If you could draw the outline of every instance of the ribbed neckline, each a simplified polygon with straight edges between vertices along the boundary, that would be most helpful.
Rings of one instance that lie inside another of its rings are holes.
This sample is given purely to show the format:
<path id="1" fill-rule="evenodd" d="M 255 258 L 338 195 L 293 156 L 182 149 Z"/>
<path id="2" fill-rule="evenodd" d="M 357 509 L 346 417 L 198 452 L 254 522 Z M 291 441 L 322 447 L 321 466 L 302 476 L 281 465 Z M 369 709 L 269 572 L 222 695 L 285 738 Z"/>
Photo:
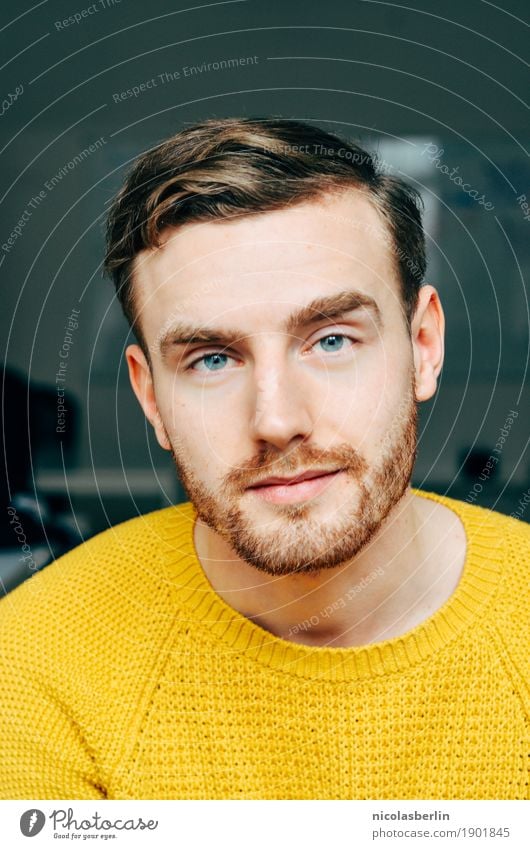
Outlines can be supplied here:
<path id="1" fill-rule="evenodd" d="M 163 535 L 171 550 L 170 572 L 172 585 L 177 591 L 179 603 L 185 605 L 187 614 L 218 639 L 220 651 L 233 651 L 286 674 L 305 678 L 335 681 L 364 680 L 398 672 L 421 663 L 448 644 L 475 620 L 493 594 L 498 583 L 502 565 L 501 537 L 489 511 L 443 496 L 414 489 L 414 494 L 443 504 L 459 516 L 464 526 L 467 540 L 466 558 L 458 586 L 449 599 L 425 621 L 402 635 L 381 642 L 355 647 L 342 647 L 309 646 L 292 642 L 273 635 L 232 608 L 212 587 L 195 552 L 193 530 L 197 514 L 192 504 L 188 503 L 164 510 Z"/>

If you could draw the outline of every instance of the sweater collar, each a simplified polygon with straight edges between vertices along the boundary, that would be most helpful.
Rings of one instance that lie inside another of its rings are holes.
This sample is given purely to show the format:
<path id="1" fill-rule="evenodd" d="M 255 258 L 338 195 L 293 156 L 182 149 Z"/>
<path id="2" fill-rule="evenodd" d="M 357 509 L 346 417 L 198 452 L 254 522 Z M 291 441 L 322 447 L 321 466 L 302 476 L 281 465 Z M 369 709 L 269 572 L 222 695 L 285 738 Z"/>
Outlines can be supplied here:
<path id="1" fill-rule="evenodd" d="M 467 545 L 465 562 L 458 586 L 449 599 L 425 621 L 398 637 L 364 646 L 341 648 L 298 644 L 273 635 L 245 617 L 225 602 L 211 586 L 196 555 L 193 538 L 193 529 L 197 514 L 192 504 L 188 503 L 162 511 L 167 517 L 163 531 L 170 553 L 169 573 L 176 596 L 175 604 L 186 609 L 186 618 L 190 617 L 206 630 L 220 651 L 233 651 L 266 666 L 293 676 L 338 681 L 372 679 L 402 671 L 422 663 L 454 641 L 479 618 L 481 612 L 493 597 L 502 570 L 502 545 L 494 514 L 487 510 L 437 494 L 413 490 L 416 495 L 442 503 L 460 517 L 466 533 Z"/>

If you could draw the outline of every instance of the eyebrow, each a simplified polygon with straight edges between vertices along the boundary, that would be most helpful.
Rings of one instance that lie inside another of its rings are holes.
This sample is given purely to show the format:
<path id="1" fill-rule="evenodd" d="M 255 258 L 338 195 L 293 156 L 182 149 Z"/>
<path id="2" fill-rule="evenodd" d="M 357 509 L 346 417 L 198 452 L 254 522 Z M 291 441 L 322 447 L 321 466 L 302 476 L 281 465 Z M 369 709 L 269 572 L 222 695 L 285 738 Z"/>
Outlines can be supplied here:
<path id="1" fill-rule="evenodd" d="M 349 313 L 363 309 L 371 313 L 376 324 L 380 329 L 383 324 L 381 311 L 376 301 L 370 296 L 355 290 L 345 290 L 328 296 L 323 296 L 298 309 L 288 317 L 283 326 L 283 331 L 289 333 L 322 320 L 339 318 Z M 209 344 L 227 347 L 249 334 L 240 330 L 227 328 L 206 328 L 180 322 L 168 330 L 160 340 L 159 347 L 162 357 L 166 356 L 170 348 L 178 345 Z"/>

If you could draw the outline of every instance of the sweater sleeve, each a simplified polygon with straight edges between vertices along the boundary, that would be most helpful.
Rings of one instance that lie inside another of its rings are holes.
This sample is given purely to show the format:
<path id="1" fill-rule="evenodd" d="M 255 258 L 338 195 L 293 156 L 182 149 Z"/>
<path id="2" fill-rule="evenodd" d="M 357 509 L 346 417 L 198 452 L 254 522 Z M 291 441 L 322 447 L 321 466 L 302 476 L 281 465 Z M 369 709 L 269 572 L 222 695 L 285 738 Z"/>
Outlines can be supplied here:
<path id="1" fill-rule="evenodd" d="M 141 518 L 102 532 L 61 557 L 0 599 L 0 798 L 57 799 L 90 799 L 113 798 L 115 775 L 122 770 L 122 750 L 130 747 L 139 728 L 146 695 L 155 684 L 153 676 L 166 657 L 168 636 L 172 631 L 176 614 L 169 591 L 172 582 L 160 577 L 161 545 L 157 529 L 149 533 L 151 520 Z"/>
<path id="2" fill-rule="evenodd" d="M 98 782 L 97 769 L 68 695 L 71 685 L 65 686 L 77 673 L 68 668 L 61 647 L 70 642 L 53 630 L 42 615 L 39 597 L 29 591 L 43 579 L 39 574 L 0 600 L 0 799 L 97 799 L 105 797 L 105 792 Z M 56 614 L 49 619 L 58 620 Z"/>
<path id="3" fill-rule="evenodd" d="M 490 638 L 519 698 L 527 722 L 530 722 L 530 653 L 528 649 L 528 635 L 530 631 L 530 537 L 528 524 L 516 519 L 509 519 L 505 536 L 506 557 L 505 562 L 505 573 L 500 592 L 494 610 L 494 616 L 488 628 Z"/>
<path id="4" fill-rule="evenodd" d="M 4 645 L 0 656 L 0 676 L 2 683 L 0 690 L 0 799 L 105 799 L 105 792 L 98 784 L 96 767 L 79 728 L 51 687 L 40 682 L 38 674 L 32 676 L 29 669 L 22 669 L 19 664 L 10 662 L 9 648 Z"/>

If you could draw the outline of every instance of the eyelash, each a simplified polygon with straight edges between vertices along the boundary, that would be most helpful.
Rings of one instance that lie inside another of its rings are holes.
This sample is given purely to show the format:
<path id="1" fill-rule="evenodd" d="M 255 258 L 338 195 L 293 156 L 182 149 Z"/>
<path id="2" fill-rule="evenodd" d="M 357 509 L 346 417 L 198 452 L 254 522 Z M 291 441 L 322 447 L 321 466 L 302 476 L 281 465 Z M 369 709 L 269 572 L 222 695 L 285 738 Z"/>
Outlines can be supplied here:
<path id="1" fill-rule="evenodd" d="M 186 371 L 199 371 L 199 369 L 193 368 L 198 364 L 204 361 L 206 357 L 210 357 L 219 354 L 227 357 L 230 359 L 236 359 L 223 350 L 213 350 L 203 354 L 188 364 L 185 368 Z M 311 349 L 316 347 L 321 342 L 331 337 L 339 337 L 350 342 L 350 348 L 352 348 L 359 342 L 356 338 L 344 333 L 334 332 L 332 333 L 328 333 L 318 339 L 311 345 Z M 322 351 L 323 354 L 331 354 L 335 352 L 326 352 Z M 214 370 L 209 370 L 205 369 L 205 371 L 216 371 Z M 224 371 L 224 369 L 219 369 L 219 371 Z M 342 346 L 339 350 L 342 350 Z"/>

